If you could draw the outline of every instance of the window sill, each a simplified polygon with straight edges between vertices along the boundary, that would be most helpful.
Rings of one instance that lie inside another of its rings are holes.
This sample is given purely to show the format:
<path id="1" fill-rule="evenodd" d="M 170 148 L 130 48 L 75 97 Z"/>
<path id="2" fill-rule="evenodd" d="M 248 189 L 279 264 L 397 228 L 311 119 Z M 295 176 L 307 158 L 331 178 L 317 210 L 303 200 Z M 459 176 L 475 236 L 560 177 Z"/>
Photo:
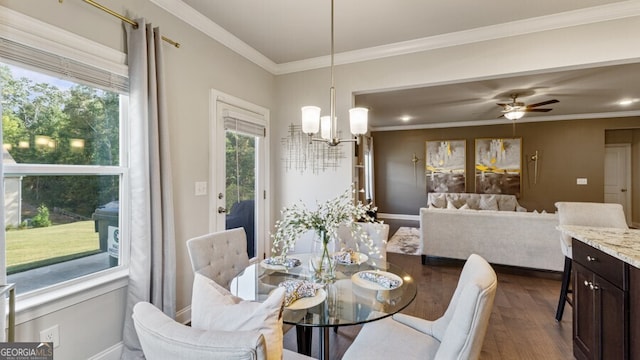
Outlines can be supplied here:
<path id="1" fill-rule="evenodd" d="M 128 269 L 116 269 L 88 279 L 80 279 L 69 284 L 65 284 L 51 289 L 47 289 L 29 294 L 19 295 L 16 300 L 16 325 L 30 321 L 34 319 L 63 309 L 93 298 L 127 286 L 129 273 Z"/>

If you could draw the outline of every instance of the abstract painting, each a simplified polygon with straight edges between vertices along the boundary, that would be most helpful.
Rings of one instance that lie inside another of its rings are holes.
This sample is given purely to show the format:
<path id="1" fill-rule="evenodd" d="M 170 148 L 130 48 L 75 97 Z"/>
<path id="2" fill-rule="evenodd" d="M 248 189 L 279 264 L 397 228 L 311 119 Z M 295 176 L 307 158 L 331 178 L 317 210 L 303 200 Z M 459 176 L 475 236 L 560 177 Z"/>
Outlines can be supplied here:
<path id="1" fill-rule="evenodd" d="M 426 159 L 425 163 L 426 169 L 426 184 L 427 192 L 438 192 L 461 193 L 466 191 L 466 178 L 465 174 L 466 166 L 466 140 L 440 140 L 438 141 L 426 141 Z"/>
<path id="2" fill-rule="evenodd" d="M 508 194 L 515 195 L 519 197 L 521 189 L 521 138 L 486 138 L 486 139 L 475 139 L 475 193 L 500 194 Z"/>

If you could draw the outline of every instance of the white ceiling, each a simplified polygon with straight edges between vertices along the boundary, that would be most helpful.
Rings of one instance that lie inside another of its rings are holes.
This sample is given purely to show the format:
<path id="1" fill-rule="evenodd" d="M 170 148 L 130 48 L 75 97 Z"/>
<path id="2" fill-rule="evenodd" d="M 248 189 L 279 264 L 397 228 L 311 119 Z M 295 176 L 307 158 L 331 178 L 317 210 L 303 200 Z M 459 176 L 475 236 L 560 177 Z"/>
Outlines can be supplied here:
<path id="1" fill-rule="evenodd" d="M 389 54 L 395 47 L 402 48 L 432 41 L 444 41 L 451 35 L 489 34 L 494 37 L 512 36 L 515 31 L 530 32 L 628 16 L 640 15 L 639 1 L 593 0 L 547 0 L 525 1 L 503 0 L 394 0 L 335 0 L 335 41 L 336 63 L 345 63 L 346 54 Z M 381 129 L 442 126 L 453 122 L 462 125 L 501 123 L 506 121 L 495 119 L 502 113 L 496 103 L 509 101 L 509 95 L 515 92 L 521 95 L 519 100 L 529 104 L 551 99 L 561 101 L 546 107 L 553 108 L 552 112 L 529 114 L 522 121 L 563 119 L 581 117 L 628 115 L 640 111 L 640 101 L 623 108 L 615 103 L 623 98 L 640 98 L 640 64 L 629 64 L 487 80 L 422 88 L 378 92 L 356 96 L 356 105 L 370 107 L 370 127 Z M 278 73 L 327 66 L 327 56 L 330 52 L 330 0 L 151 0 L 271 72 Z M 399 119 L 403 116 L 412 117 L 408 124 Z"/>

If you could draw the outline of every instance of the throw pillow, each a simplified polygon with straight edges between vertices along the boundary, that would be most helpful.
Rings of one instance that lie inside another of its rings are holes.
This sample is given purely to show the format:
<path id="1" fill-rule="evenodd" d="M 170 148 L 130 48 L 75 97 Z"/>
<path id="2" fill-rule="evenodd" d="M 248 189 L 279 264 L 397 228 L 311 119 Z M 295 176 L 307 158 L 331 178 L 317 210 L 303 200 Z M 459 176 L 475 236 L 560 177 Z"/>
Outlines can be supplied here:
<path id="1" fill-rule="evenodd" d="M 458 209 L 452 201 L 447 201 L 447 207 L 445 208 L 450 209 Z"/>
<path id="2" fill-rule="evenodd" d="M 471 210 L 470 205 L 469 207 L 468 203 L 466 203 L 460 207 L 459 210 Z"/>
<path id="3" fill-rule="evenodd" d="M 194 279 L 191 311 L 193 328 L 224 331 L 260 331 L 264 336 L 267 349 L 267 359 L 282 359 L 283 347 L 282 312 L 284 304 L 285 289 L 281 287 L 274 290 L 264 302 L 245 301 L 232 295 L 229 291 L 205 276 L 196 273 Z"/>
<path id="4" fill-rule="evenodd" d="M 431 196 L 431 203 L 434 207 L 439 208 L 446 208 L 447 205 L 446 194 L 442 193 L 432 193 Z"/>
<path id="5" fill-rule="evenodd" d="M 517 202 L 516 198 L 513 196 L 501 196 L 498 202 L 498 207 L 500 211 L 514 211 L 516 210 Z"/>
<path id="6" fill-rule="evenodd" d="M 480 200 L 479 205 L 480 210 L 499 210 L 497 201 L 495 196 L 491 195 L 493 196 L 482 196 Z"/>

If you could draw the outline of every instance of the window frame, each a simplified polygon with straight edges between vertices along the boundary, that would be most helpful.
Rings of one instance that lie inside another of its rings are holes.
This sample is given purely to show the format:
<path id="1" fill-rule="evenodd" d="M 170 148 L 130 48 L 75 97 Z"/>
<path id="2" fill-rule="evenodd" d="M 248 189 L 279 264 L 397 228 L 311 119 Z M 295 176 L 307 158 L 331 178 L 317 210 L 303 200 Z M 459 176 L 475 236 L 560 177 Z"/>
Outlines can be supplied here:
<path id="1" fill-rule="evenodd" d="M 129 220 L 130 188 L 128 153 L 129 145 L 128 94 L 122 94 L 120 106 L 120 161 L 118 166 L 30 164 L 4 164 L 5 177 L 9 175 L 116 175 L 120 177 L 120 256 L 120 265 L 16 296 L 16 325 L 110 292 L 127 287 L 128 282 L 130 250 L 130 224 Z M 105 70 L 117 75 L 128 77 L 128 67 L 126 63 L 126 54 L 8 8 L 0 6 L 0 38 L 4 38 L 44 51 Z M 44 73 L 48 71 L 22 65 L 18 62 L 2 59 L 4 61 Z M 6 244 L 2 243 L 0 250 L 4 251 Z"/>

